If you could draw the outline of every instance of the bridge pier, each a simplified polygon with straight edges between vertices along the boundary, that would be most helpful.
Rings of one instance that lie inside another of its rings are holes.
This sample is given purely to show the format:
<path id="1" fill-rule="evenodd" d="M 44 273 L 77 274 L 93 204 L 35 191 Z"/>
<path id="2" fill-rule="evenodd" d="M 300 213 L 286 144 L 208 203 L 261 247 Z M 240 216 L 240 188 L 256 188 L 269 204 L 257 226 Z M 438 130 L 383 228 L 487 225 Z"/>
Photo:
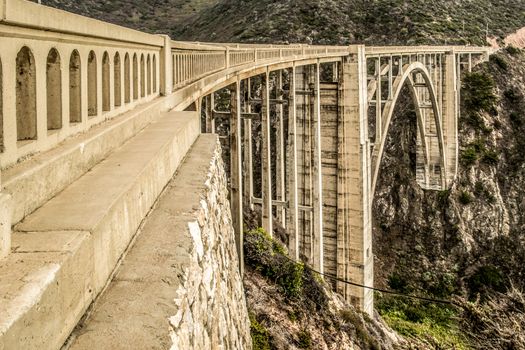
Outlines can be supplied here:
<path id="1" fill-rule="evenodd" d="M 373 265 L 371 219 L 371 175 L 368 133 L 367 101 L 367 79 L 366 62 L 364 46 L 356 46 L 356 51 L 343 59 L 340 72 L 338 143 L 337 234 L 337 277 L 349 281 L 368 286 L 373 286 Z M 371 315 L 373 311 L 373 292 L 372 290 L 337 282 L 337 291 L 354 304 Z"/>

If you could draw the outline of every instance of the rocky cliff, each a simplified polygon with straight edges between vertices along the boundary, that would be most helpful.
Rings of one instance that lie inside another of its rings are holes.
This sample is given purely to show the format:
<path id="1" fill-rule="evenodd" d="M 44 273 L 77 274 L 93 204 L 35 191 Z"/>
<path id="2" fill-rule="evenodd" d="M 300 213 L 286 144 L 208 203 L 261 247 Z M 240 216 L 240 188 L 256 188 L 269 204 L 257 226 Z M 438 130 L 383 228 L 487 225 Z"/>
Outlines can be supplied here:
<path id="1" fill-rule="evenodd" d="M 524 211 L 525 179 L 525 100 L 525 56 L 521 50 L 510 48 L 491 57 L 491 61 L 475 68 L 473 72 L 463 77 L 459 138 L 460 142 L 460 170 L 450 191 L 435 192 L 422 190 L 415 181 L 415 144 L 416 136 L 415 115 L 410 101 L 400 104 L 388 142 L 373 207 L 374 221 L 374 246 L 376 258 L 376 284 L 404 292 L 421 294 L 438 298 L 451 298 L 458 296 L 486 305 L 485 301 L 495 295 L 502 299 L 500 294 L 513 287 L 524 289 L 525 257 Z M 378 305 L 384 316 L 398 325 L 405 321 L 423 324 L 428 312 L 437 312 L 426 305 L 417 305 L 420 313 L 415 315 L 412 307 L 384 299 Z M 463 314 L 460 309 L 446 307 L 442 315 L 446 326 L 456 326 L 453 317 Z M 482 338 L 485 349 L 497 339 Z M 473 333 L 469 325 L 460 332 Z"/>

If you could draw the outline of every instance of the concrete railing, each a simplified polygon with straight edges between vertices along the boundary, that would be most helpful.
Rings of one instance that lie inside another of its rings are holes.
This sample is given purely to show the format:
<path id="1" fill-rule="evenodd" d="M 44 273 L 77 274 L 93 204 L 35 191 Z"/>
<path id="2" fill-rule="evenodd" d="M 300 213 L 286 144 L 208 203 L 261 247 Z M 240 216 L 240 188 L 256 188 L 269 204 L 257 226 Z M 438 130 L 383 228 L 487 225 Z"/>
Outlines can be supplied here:
<path id="1" fill-rule="evenodd" d="M 160 36 L 147 34 L 21 0 L 2 1 L 0 25 L 2 50 L 0 57 L 2 64 L 1 85 L 2 119 L 0 162 L 4 168 L 31 154 L 51 148 L 69 136 L 83 132 L 92 126 L 132 108 L 137 104 L 150 100 L 159 94 L 160 54 L 165 40 Z"/>

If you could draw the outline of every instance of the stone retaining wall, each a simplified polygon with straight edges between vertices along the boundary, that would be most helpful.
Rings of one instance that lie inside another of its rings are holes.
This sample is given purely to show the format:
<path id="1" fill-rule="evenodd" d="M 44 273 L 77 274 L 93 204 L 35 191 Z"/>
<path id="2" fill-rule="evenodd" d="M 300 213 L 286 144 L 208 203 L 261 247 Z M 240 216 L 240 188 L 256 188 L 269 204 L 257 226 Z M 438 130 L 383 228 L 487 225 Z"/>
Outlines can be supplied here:
<path id="1" fill-rule="evenodd" d="M 216 142 L 205 183 L 201 191 L 201 198 L 194 221 L 189 221 L 187 233 L 181 241 L 181 254 L 187 254 L 186 258 L 180 257 L 185 263 L 180 266 L 180 284 L 177 291 L 178 297 L 174 300 L 179 311 L 170 318 L 172 349 L 251 349 L 250 325 L 238 263 L 223 162 L 221 156 L 220 144 Z M 189 192 L 194 189 L 189 186 Z"/>

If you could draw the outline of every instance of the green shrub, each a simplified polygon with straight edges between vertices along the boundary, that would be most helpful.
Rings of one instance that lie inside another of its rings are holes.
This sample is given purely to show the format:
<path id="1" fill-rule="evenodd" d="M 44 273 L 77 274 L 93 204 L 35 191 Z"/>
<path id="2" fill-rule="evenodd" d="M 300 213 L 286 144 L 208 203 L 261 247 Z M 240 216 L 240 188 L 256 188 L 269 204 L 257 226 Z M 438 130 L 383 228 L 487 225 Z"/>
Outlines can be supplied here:
<path id="1" fill-rule="evenodd" d="M 266 328 L 258 322 L 254 314 L 250 312 L 249 314 L 250 322 L 250 330 L 252 341 L 253 350 L 271 350 L 269 338 L 269 334 Z"/>
<path id="2" fill-rule="evenodd" d="M 510 45 L 506 47 L 506 51 L 510 54 L 514 56 L 515 56 L 521 53 L 522 51 L 522 50 L 514 46 Z"/>
<path id="3" fill-rule="evenodd" d="M 520 103 L 523 99 L 522 95 L 514 88 L 510 88 L 504 91 L 504 97 L 510 102 L 514 104 Z"/>
<path id="4" fill-rule="evenodd" d="M 463 164 L 468 166 L 473 164 L 477 161 L 478 157 L 478 153 L 474 147 L 468 147 L 461 152 L 460 158 Z"/>
<path id="5" fill-rule="evenodd" d="M 306 329 L 304 329 L 298 332 L 298 341 L 297 346 L 301 349 L 308 349 L 308 350 L 312 349 L 312 340 L 310 332 Z"/>
<path id="6" fill-rule="evenodd" d="M 466 205 L 470 204 L 473 200 L 472 195 L 469 193 L 465 191 L 462 191 L 459 196 L 459 202 L 464 205 Z"/>
<path id="7" fill-rule="evenodd" d="M 388 284 L 391 289 L 402 292 L 407 291 L 408 287 L 408 283 L 406 279 L 402 277 L 398 274 L 396 273 L 392 273 L 388 278 Z"/>
<path id="8" fill-rule="evenodd" d="M 430 303 L 423 301 L 413 299 L 387 296 L 382 296 L 379 292 L 376 298 L 376 307 L 379 312 L 388 325 L 402 335 L 411 338 L 416 338 L 425 342 L 432 338 L 431 345 L 427 348 L 452 349 L 469 349 L 465 336 L 459 332 L 456 318 L 457 312 L 452 306 L 443 304 Z"/>
<path id="9" fill-rule="evenodd" d="M 297 263 L 291 260 L 286 257 L 286 250 L 283 245 L 271 238 L 261 227 L 257 229 L 245 232 L 245 240 L 244 245 L 246 262 L 252 266 L 264 276 L 279 285 L 282 289 L 284 295 L 289 298 L 297 298 L 302 294 L 304 266 L 302 263 Z"/>
<path id="10" fill-rule="evenodd" d="M 497 54 L 493 54 L 492 56 L 491 54 L 489 61 L 494 64 L 498 66 L 500 68 L 505 71 L 508 69 L 508 63 L 502 56 Z"/>
<path id="11" fill-rule="evenodd" d="M 463 87 L 464 91 L 462 93 L 464 104 L 467 112 L 491 111 L 494 107 L 494 103 L 496 102 L 496 96 L 494 93 L 495 84 L 493 79 L 489 74 L 482 72 L 472 72 L 465 75 L 463 82 Z"/>
<path id="12" fill-rule="evenodd" d="M 499 155 L 496 151 L 490 150 L 485 150 L 483 155 L 482 158 L 482 162 L 488 165 L 497 165 L 499 160 Z"/>
<path id="13" fill-rule="evenodd" d="M 486 291 L 492 290 L 500 292 L 505 292 L 506 288 L 506 284 L 503 275 L 498 268 L 492 265 L 486 265 L 478 268 L 474 274 L 467 280 L 467 282 L 470 292 L 471 297 L 474 298 L 479 294 L 484 297 Z"/>
<path id="14" fill-rule="evenodd" d="M 517 126 L 521 126 L 523 123 L 524 118 L 522 114 L 518 112 L 514 111 L 509 114 L 509 117 L 512 123 Z"/>

